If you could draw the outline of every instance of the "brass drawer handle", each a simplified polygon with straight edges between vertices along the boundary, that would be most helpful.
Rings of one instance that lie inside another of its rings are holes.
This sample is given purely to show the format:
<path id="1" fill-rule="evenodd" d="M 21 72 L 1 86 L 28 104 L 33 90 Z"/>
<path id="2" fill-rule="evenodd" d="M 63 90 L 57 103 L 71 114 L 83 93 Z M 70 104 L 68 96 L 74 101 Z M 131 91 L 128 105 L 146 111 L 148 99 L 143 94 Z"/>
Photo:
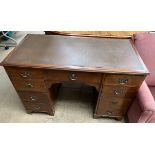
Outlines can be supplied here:
<path id="1" fill-rule="evenodd" d="M 110 111 L 105 112 L 108 114 L 106 115 L 112 115 L 114 113 Z"/>
<path id="2" fill-rule="evenodd" d="M 34 107 L 35 112 L 36 111 L 39 111 L 40 110 L 40 106 L 36 106 L 38 107 Z"/>
<path id="3" fill-rule="evenodd" d="M 20 76 L 23 78 L 28 78 L 30 75 L 28 72 L 24 71 L 20 73 Z"/>
<path id="4" fill-rule="evenodd" d="M 29 82 L 26 86 L 30 88 L 31 88 L 35 87 L 30 83 Z"/>
<path id="5" fill-rule="evenodd" d="M 121 80 L 121 78 L 118 80 L 119 84 L 123 85 L 128 83 L 128 79 L 126 78 L 122 78 Z"/>
<path id="6" fill-rule="evenodd" d="M 111 103 L 115 105 L 116 104 L 118 104 L 118 101 L 112 101 Z"/>
<path id="7" fill-rule="evenodd" d="M 77 75 L 74 73 L 72 73 L 69 78 L 70 78 L 71 81 L 73 81 L 77 80 Z"/>
<path id="8" fill-rule="evenodd" d="M 35 101 L 38 100 L 34 97 L 32 96 L 30 97 L 31 101 Z"/>
<path id="9" fill-rule="evenodd" d="M 114 95 L 118 96 L 122 94 L 122 90 L 120 90 L 116 89 L 115 91 L 114 89 Z"/>

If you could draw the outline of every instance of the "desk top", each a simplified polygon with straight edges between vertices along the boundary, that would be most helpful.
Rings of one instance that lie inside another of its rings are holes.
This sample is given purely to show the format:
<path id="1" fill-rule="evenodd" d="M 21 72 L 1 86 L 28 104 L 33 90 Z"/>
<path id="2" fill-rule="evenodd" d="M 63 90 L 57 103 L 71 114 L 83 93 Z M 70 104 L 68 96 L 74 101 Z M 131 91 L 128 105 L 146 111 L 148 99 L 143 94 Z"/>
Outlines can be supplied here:
<path id="1" fill-rule="evenodd" d="M 134 47 L 130 39 L 110 38 L 86 37 L 71 36 L 49 35 L 28 34 L 23 40 L 4 60 L 0 65 L 7 66 L 27 67 L 36 68 L 47 68 L 54 69 L 71 70 L 75 70 L 91 72 L 119 73 L 142 74 L 148 74 L 148 71 L 140 57 Z"/>
<path id="2" fill-rule="evenodd" d="M 106 36 L 110 37 L 114 37 L 117 38 L 115 37 L 129 38 L 130 36 L 130 39 L 133 35 L 134 33 L 135 35 L 136 31 L 45 31 L 46 34 L 55 34 L 59 35 L 57 34 L 62 35 L 72 35 L 76 36 L 74 35 L 79 36 L 95 36 L 102 37 Z M 138 32 L 140 32 L 139 30 Z"/>

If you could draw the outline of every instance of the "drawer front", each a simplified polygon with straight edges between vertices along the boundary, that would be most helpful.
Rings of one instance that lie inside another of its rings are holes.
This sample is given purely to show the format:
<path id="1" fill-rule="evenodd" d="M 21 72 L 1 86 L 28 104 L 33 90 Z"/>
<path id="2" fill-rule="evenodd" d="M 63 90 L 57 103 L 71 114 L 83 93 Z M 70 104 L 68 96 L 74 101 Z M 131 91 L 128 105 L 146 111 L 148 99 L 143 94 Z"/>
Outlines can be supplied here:
<path id="1" fill-rule="evenodd" d="M 113 97 L 120 97 L 118 98 L 125 97 L 130 98 L 134 97 L 137 93 L 138 87 L 132 87 L 118 86 L 112 86 L 104 85 L 103 87 L 102 94 L 103 96 L 108 97 L 108 96 Z"/>
<path id="2" fill-rule="evenodd" d="M 128 108 L 132 101 L 132 99 L 127 99 L 111 98 L 101 98 L 99 101 L 99 102 L 96 112 L 97 115 L 115 116 L 121 116 L 125 114 Z"/>
<path id="3" fill-rule="evenodd" d="M 10 78 L 14 77 L 12 78 L 27 79 L 43 79 L 44 77 L 42 70 L 38 69 L 23 68 L 11 67 L 5 67 L 6 70 Z"/>
<path id="4" fill-rule="evenodd" d="M 70 71 L 61 71 L 50 70 L 46 71 L 46 76 L 47 80 L 60 81 L 66 81 L 77 82 L 92 83 L 100 83 L 102 78 L 102 74 L 98 73 L 92 73 L 80 72 L 72 71 L 74 72 Z"/>
<path id="5" fill-rule="evenodd" d="M 27 111 L 27 112 L 31 113 L 32 112 L 45 112 L 47 113 L 51 110 L 52 106 L 51 108 L 49 104 L 41 103 L 37 103 L 27 102 L 23 102 L 24 106 Z"/>
<path id="6" fill-rule="evenodd" d="M 44 80 L 22 80 L 18 78 L 13 78 L 11 79 L 13 84 L 16 89 L 16 90 L 27 91 L 32 91 L 45 92 L 47 91 L 46 84 L 45 86 Z"/>
<path id="7" fill-rule="evenodd" d="M 143 76 L 137 75 L 138 76 L 134 75 L 120 75 L 114 74 L 110 75 L 112 74 L 107 74 L 106 76 L 105 74 L 104 85 L 117 85 L 132 86 L 140 86 L 145 78 L 145 76 L 141 75 Z"/>
<path id="8" fill-rule="evenodd" d="M 18 93 L 20 97 L 23 102 L 38 103 L 49 103 L 50 101 L 50 97 L 48 93 L 44 93 L 32 92 L 21 91 L 19 92 Z"/>

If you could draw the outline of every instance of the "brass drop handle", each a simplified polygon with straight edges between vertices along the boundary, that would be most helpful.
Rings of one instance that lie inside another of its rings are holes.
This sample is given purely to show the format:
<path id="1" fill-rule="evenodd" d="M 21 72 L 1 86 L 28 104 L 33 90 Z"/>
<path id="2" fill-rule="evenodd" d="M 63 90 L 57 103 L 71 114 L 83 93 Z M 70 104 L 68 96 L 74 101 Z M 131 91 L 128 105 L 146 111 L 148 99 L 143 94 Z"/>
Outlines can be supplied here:
<path id="1" fill-rule="evenodd" d="M 115 104 L 119 103 L 116 101 L 112 101 L 111 103 L 115 105 Z"/>
<path id="2" fill-rule="evenodd" d="M 38 107 L 34 107 L 35 112 L 36 111 L 40 110 L 40 106 L 36 106 Z"/>
<path id="3" fill-rule="evenodd" d="M 31 101 L 36 101 L 36 98 L 32 96 L 30 97 Z"/>
<path id="4" fill-rule="evenodd" d="M 115 90 L 114 91 L 114 95 L 121 95 L 122 91 L 117 89 Z"/>
<path id="5" fill-rule="evenodd" d="M 30 88 L 31 88 L 35 87 L 30 83 L 29 82 L 26 86 Z"/>
<path id="6" fill-rule="evenodd" d="M 24 71 L 20 73 L 20 76 L 23 78 L 28 78 L 30 75 L 28 72 Z"/>
<path id="7" fill-rule="evenodd" d="M 123 85 L 128 83 L 128 79 L 127 78 L 123 78 L 118 80 L 119 84 Z"/>
<path id="8" fill-rule="evenodd" d="M 109 115 L 112 115 L 114 113 L 110 111 L 107 111 L 108 116 Z"/>
<path id="9" fill-rule="evenodd" d="M 71 81 L 73 81 L 77 80 L 77 75 L 74 73 L 72 73 L 69 78 L 70 78 Z"/>

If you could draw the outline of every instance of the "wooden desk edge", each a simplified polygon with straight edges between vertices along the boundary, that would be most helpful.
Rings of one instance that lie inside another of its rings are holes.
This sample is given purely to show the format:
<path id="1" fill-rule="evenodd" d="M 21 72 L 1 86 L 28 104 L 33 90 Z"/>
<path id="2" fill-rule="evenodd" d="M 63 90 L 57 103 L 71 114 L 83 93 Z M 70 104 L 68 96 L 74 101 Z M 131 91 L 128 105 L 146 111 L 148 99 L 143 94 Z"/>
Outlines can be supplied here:
<path id="1" fill-rule="evenodd" d="M 63 66 L 55 65 L 39 64 L 34 65 L 30 64 L 24 64 L 20 63 L 22 64 L 17 63 L 19 64 L 11 63 L 5 63 L 5 61 L 1 63 L 0 64 L 1 66 L 8 67 L 6 66 L 15 67 L 28 68 L 45 69 L 62 70 L 74 71 L 91 72 L 103 73 L 120 74 L 125 74 L 142 75 L 146 75 L 151 74 L 147 71 L 149 70 L 131 70 L 119 69 L 121 68 L 117 69 L 106 69 L 98 67 L 91 67 L 75 66 Z"/>
<path id="2" fill-rule="evenodd" d="M 70 33 L 66 33 L 58 31 L 45 31 L 45 35 L 57 35 L 61 36 L 59 35 L 66 36 L 70 36 L 83 37 L 87 37 L 102 38 L 114 38 L 118 39 L 116 38 L 121 39 L 130 39 L 133 37 L 130 35 L 125 35 L 121 36 L 113 35 L 112 36 L 108 35 L 102 35 L 88 34 L 80 34 Z"/>

